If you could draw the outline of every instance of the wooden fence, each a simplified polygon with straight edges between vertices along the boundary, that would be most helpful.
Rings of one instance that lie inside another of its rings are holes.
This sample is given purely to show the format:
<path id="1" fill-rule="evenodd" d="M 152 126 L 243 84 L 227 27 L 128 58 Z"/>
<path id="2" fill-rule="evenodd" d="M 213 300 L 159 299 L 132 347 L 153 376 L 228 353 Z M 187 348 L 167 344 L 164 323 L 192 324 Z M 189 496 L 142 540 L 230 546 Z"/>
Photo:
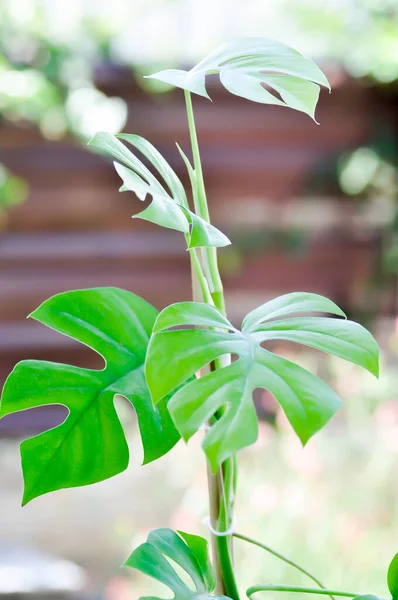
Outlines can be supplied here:
<path id="1" fill-rule="evenodd" d="M 305 115 L 280 108 L 253 104 L 227 94 L 216 84 L 212 85 L 213 103 L 198 97 L 195 104 L 206 181 L 213 220 L 237 244 L 220 252 L 227 300 L 233 319 L 239 319 L 245 311 L 275 295 L 294 290 L 306 290 L 326 294 L 350 310 L 362 304 L 365 287 L 375 258 L 377 230 L 358 228 L 354 206 L 338 196 L 330 173 L 337 156 L 370 140 L 379 125 L 392 122 L 391 106 L 377 98 L 373 92 L 337 74 L 334 93 L 322 92 L 317 117 L 321 125 L 316 125 Z M 0 128 L 0 161 L 29 182 L 30 192 L 27 203 L 11 211 L 7 228 L 0 235 L 0 379 L 4 380 L 14 363 L 23 358 L 39 358 L 70 362 L 84 366 L 99 366 L 99 360 L 89 350 L 25 318 L 37 305 L 51 295 L 69 289 L 98 286 L 121 286 L 143 296 L 159 308 L 171 302 L 190 298 L 190 280 L 188 258 L 180 235 L 129 217 L 141 207 L 132 193 L 117 193 L 120 182 L 110 162 L 90 151 L 71 138 L 56 142 L 46 141 L 33 129 L 2 124 Z M 181 92 L 150 97 L 138 87 L 127 72 L 102 76 L 101 85 L 108 94 L 121 96 L 127 100 L 129 109 L 128 131 L 145 136 L 163 153 L 186 184 L 187 179 L 174 142 L 178 141 L 188 153 L 189 147 Z M 296 235 L 305 232 L 306 247 L 295 244 Z M 283 236 L 271 237 L 270 231 L 279 232 Z M 29 416 L 29 422 L 34 429 L 34 417 Z"/>

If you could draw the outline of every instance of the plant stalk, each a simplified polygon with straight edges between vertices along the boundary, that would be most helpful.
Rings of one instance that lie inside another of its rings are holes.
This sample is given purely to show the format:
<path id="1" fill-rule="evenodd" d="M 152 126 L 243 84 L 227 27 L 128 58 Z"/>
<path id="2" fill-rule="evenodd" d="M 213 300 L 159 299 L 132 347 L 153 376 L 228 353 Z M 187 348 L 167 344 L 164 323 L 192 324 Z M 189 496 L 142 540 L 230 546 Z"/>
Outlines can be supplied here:
<path id="1" fill-rule="evenodd" d="M 250 598 L 255 593 L 263 591 L 284 592 L 305 593 L 323 595 L 329 595 L 347 597 L 355 597 L 361 595 L 357 593 L 337 590 L 333 590 L 317 588 L 311 588 L 299 586 L 273 585 L 259 585 L 257 586 L 253 586 L 247 589 L 246 595 Z"/>
<path id="2" fill-rule="evenodd" d="M 222 532 L 229 529 L 233 520 L 233 503 L 235 494 L 236 470 L 235 459 L 231 458 L 225 462 L 215 475 L 207 464 L 210 517 L 212 528 L 216 531 Z M 201 248 L 200 260 L 195 251 L 191 252 L 191 258 L 194 298 L 200 290 L 204 302 L 214 305 L 225 315 L 225 306 L 222 282 L 219 273 L 216 248 Z M 212 534 L 211 539 L 213 555 L 213 561 L 217 579 L 216 593 L 227 596 L 233 600 L 239 600 L 239 594 L 235 578 L 232 554 L 232 536 L 219 536 Z M 190 174 L 192 185 L 195 212 L 200 217 L 210 223 L 210 219 L 205 188 L 201 161 L 190 92 L 185 91 L 185 98 L 194 169 Z M 211 366 L 216 369 L 223 364 L 222 357 Z M 222 415 L 222 411 L 214 418 L 219 419 Z"/>
<path id="3" fill-rule="evenodd" d="M 210 520 L 212 527 L 216 530 L 218 526 L 221 499 L 220 494 L 220 487 L 218 479 L 218 476 L 212 473 L 209 463 L 207 461 L 207 478 L 208 486 L 209 504 Z M 221 562 L 219 559 L 219 550 L 217 537 L 211 534 L 211 544 L 214 567 L 216 574 L 216 586 L 215 593 L 218 595 L 226 595 L 226 590 L 221 566 Z"/>
<path id="4" fill-rule="evenodd" d="M 210 219 L 203 174 L 198 141 L 193 110 L 191 94 L 188 90 L 184 90 L 188 123 L 192 152 L 196 187 L 193 194 L 196 214 L 209 223 Z M 202 254 L 203 266 L 209 285 L 209 287 L 215 306 L 225 315 L 225 306 L 222 281 L 219 273 L 216 248 L 212 247 L 202 248 Z"/>

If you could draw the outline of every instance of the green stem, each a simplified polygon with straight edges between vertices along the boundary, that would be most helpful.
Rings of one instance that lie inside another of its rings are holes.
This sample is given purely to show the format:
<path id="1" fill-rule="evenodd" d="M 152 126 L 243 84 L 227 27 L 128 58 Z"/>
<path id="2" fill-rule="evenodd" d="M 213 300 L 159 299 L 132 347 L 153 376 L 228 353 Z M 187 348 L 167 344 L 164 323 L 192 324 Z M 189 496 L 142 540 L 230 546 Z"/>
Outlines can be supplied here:
<path id="1" fill-rule="evenodd" d="M 230 457 L 225 461 L 218 473 L 218 482 L 221 489 L 219 509 L 219 516 L 217 524 L 217 531 L 224 532 L 231 528 L 233 523 L 234 493 L 234 474 L 235 464 L 234 457 Z M 225 536 L 215 536 L 219 560 L 221 568 L 222 576 L 224 582 L 226 595 L 233 599 L 239 600 L 239 593 L 235 578 L 233 561 L 232 534 Z"/>
<path id="2" fill-rule="evenodd" d="M 214 304 L 209 288 L 207 280 L 204 274 L 198 257 L 195 248 L 189 250 L 192 265 L 197 281 L 199 285 L 203 301 L 209 304 Z"/>
<path id="3" fill-rule="evenodd" d="M 322 590 L 327 588 L 313 575 L 308 571 L 296 563 L 270 547 L 254 539 L 239 533 L 233 533 L 234 537 L 242 540 L 257 546 L 265 550 L 273 555 L 296 569 L 308 577 L 316 583 Z M 331 600 L 335 600 L 333 596 L 329 594 Z"/>
<path id="4" fill-rule="evenodd" d="M 184 90 L 188 123 L 192 152 L 196 186 L 193 194 L 196 214 L 209 223 L 210 221 L 208 206 L 204 181 L 198 141 L 193 110 L 191 94 L 188 90 Z M 225 315 L 225 307 L 222 282 L 219 273 L 216 248 L 212 247 L 208 247 L 203 249 L 202 255 L 203 259 L 203 265 L 208 281 L 210 290 L 215 306 Z"/>
<path id="5" fill-rule="evenodd" d="M 239 593 L 236 585 L 231 552 L 231 543 L 232 535 L 222 536 L 212 535 L 212 543 L 214 562 L 217 578 L 216 595 L 225 595 L 234 600 L 239 600 Z M 227 499 L 224 493 L 225 483 L 223 476 L 223 470 L 220 469 L 216 474 L 212 473 L 208 463 L 208 482 L 211 523 L 213 528 L 217 531 L 224 532 L 231 526 L 231 516 L 228 511 Z M 223 465 L 224 469 L 228 470 L 227 461 Z"/>
<path id="6" fill-rule="evenodd" d="M 212 473 L 209 463 L 207 461 L 207 472 L 208 492 L 209 498 L 210 520 L 213 528 L 217 530 L 218 524 L 221 501 L 220 494 L 220 488 L 218 478 L 218 474 L 216 475 Z M 224 582 L 223 574 L 219 557 L 218 538 L 212 534 L 211 539 L 212 552 L 214 567 L 216 575 L 216 586 L 215 593 L 218 595 L 226 595 L 226 588 Z"/>
<path id="7" fill-rule="evenodd" d="M 216 474 L 212 474 L 208 466 L 208 484 L 211 522 L 214 530 L 225 531 L 231 526 L 233 515 L 234 483 L 233 468 L 233 459 L 229 459 Z M 222 283 L 218 268 L 216 247 L 201 248 L 201 261 L 195 252 L 191 253 L 191 261 L 195 276 L 201 290 L 204 301 L 215 306 L 225 315 L 225 306 Z M 207 222 L 210 220 L 194 116 L 191 96 L 189 92 L 185 90 L 185 98 L 194 169 L 188 169 L 192 184 L 195 213 Z M 213 559 L 217 577 L 216 593 L 226 595 L 233 600 L 240 600 L 235 577 L 232 556 L 232 536 L 212 536 Z M 214 368 L 218 368 L 224 365 L 222 356 L 214 362 Z M 221 414 L 214 417 L 220 418 Z"/>
<path id="8" fill-rule="evenodd" d="M 316 588 L 311 588 L 299 586 L 273 585 L 261 585 L 257 586 L 253 586 L 249 588 L 246 593 L 249 599 L 255 593 L 263 591 L 284 592 L 304 593 L 324 595 L 332 596 L 354 597 L 360 595 L 356 593 L 337 590 L 322 589 Z"/>

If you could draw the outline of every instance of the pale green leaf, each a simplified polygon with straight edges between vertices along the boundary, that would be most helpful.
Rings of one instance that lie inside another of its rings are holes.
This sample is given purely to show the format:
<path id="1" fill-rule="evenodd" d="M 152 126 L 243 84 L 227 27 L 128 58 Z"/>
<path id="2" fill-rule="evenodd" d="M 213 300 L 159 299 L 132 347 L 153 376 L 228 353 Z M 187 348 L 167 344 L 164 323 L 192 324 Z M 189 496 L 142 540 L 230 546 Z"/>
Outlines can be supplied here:
<path id="1" fill-rule="evenodd" d="M 339 398 L 324 382 L 301 367 L 262 348 L 261 344 L 270 340 L 283 339 L 304 344 L 336 355 L 360 365 L 377 375 L 378 370 L 378 346 L 369 332 L 359 325 L 343 319 L 320 317 L 300 317 L 281 319 L 285 315 L 313 312 L 344 314 L 334 303 L 318 295 L 298 293 L 282 296 L 253 311 L 245 318 L 242 332 L 238 331 L 214 306 L 191 302 L 174 304 L 162 311 L 157 318 L 149 345 L 146 363 L 146 379 L 155 404 L 171 392 L 168 408 L 179 431 L 186 441 L 221 408 L 226 408 L 221 417 L 209 430 L 204 439 L 203 446 L 214 472 L 227 457 L 257 440 L 258 426 L 252 396 L 254 388 L 268 389 L 276 398 L 303 444 L 329 421 L 341 405 Z M 183 385 L 185 381 L 206 365 L 226 354 L 237 355 L 239 360 Z M 174 329 L 180 325 L 185 329 Z"/>
<path id="2" fill-rule="evenodd" d="M 362 326 L 352 321 L 319 317 L 315 319 L 311 317 L 299 317 L 274 321 L 268 321 L 252 328 L 251 335 L 254 341 L 263 342 L 275 339 L 292 341 L 324 351 L 359 365 L 363 367 L 378 377 L 379 363 L 379 347 L 372 335 Z"/>
<path id="3" fill-rule="evenodd" d="M 203 326 L 207 328 L 210 326 L 229 330 L 234 329 L 228 319 L 212 306 L 207 304 L 188 301 L 175 304 L 169 306 L 167 311 L 163 311 L 159 314 L 154 326 L 154 332 L 162 331 L 176 326 L 187 325 Z"/>
<path id="4" fill-rule="evenodd" d="M 117 134 L 117 138 L 122 139 L 126 141 L 140 151 L 143 156 L 145 156 L 159 174 L 169 189 L 173 198 L 183 205 L 187 204 L 186 194 L 183 186 L 177 175 L 157 149 L 148 141 L 144 138 L 140 136 L 132 134 L 122 134 Z"/>
<path id="5" fill-rule="evenodd" d="M 144 201 L 148 195 L 152 196 L 152 201 L 149 206 L 139 213 L 134 215 L 134 218 L 140 218 L 157 224 L 163 227 L 174 229 L 185 233 L 189 233 L 189 221 L 182 207 L 178 204 L 169 196 L 165 190 L 160 192 L 146 182 L 133 171 L 118 163 L 114 163 L 115 169 L 122 180 L 123 184 L 119 191 L 131 191 L 135 193 L 140 200 Z"/>
<path id="6" fill-rule="evenodd" d="M 313 117 L 318 98 L 320 85 L 331 89 L 326 77 L 315 63 L 285 44 L 264 38 L 242 38 L 228 42 L 210 54 L 189 71 L 171 69 L 162 71 L 150 76 L 161 81 L 203 96 L 209 98 L 206 88 L 206 75 L 215 73 L 219 74 L 221 82 L 230 92 L 256 102 L 286 106 L 303 112 Z M 265 85 L 272 89 L 274 94 L 264 88 Z"/>
<path id="7" fill-rule="evenodd" d="M 149 195 L 153 199 L 145 209 L 134 216 L 186 234 L 189 248 L 200 247 L 222 247 L 230 244 L 229 239 L 215 227 L 193 213 L 189 208 L 188 202 L 183 185 L 171 167 L 154 146 L 140 136 L 129 134 L 120 134 L 116 137 L 106 132 L 98 132 L 89 143 L 117 159 L 114 165 L 116 170 L 123 182 L 120 191 L 133 191 L 141 201 L 145 201 Z M 138 150 L 153 166 L 159 178 L 155 177 L 143 163 L 120 140 L 121 138 Z"/>
<path id="8" fill-rule="evenodd" d="M 342 310 L 333 302 L 327 298 L 317 294 L 305 292 L 294 292 L 277 297 L 248 313 L 243 320 L 242 325 L 242 330 L 249 332 L 252 330 L 252 326 L 258 325 L 264 321 L 294 314 L 317 312 L 315 313 L 329 313 L 344 317 L 346 316 Z"/>
<path id="9" fill-rule="evenodd" d="M 190 233 L 190 238 L 188 246 L 189 248 L 200 247 L 225 247 L 231 243 L 227 236 L 218 229 L 191 211 L 185 210 L 187 214 L 191 226 Z"/>
<path id="10" fill-rule="evenodd" d="M 177 428 L 186 441 L 223 406 L 227 405 L 228 409 L 218 421 L 211 427 L 203 441 L 203 446 L 214 472 L 226 458 L 239 450 L 255 442 L 258 434 L 257 418 L 252 399 L 253 390 L 257 388 L 265 388 L 274 395 L 303 444 L 317 431 L 322 428 L 340 407 L 340 400 L 330 387 L 318 378 L 296 364 L 257 347 L 253 357 L 246 356 L 228 366 L 213 372 L 180 388 L 169 401 L 168 407 Z"/>

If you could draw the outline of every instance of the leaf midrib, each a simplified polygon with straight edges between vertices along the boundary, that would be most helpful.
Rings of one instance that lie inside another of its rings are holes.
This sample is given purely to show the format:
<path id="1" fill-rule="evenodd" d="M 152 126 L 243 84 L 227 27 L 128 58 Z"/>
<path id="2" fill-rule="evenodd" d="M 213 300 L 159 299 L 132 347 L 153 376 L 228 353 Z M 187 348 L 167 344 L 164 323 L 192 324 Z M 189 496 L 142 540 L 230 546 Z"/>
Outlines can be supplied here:
<path id="1" fill-rule="evenodd" d="M 137 361 L 137 355 L 132 353 L 130 349 L 118 342 L 108 334 L 105 333 L 85 320 L 73 315 L 70 313 L 64 311 L 56 314 L 66 317 L 70 321 L 79 326 L 80 324 L 80 330 L 87 331 L 95 335 L 96 338 L 106 343 L 114 349 L 128 355 L 130 357 L 134 357 Z M 57 328 L 56 331 L 71 338 L 88 347 L 99 355 L 104 360 L 104 364 L 107 365 L 107 361 L 104 355 L 91 344 L 79 338 L 78 335 L 72 335 Z M 149 340 L 149 336 L 142 326 L 140 324 L 141 333 L 144 332 L 147 341 Z M 40 321 L 45 325 L 55 329 L 54 327 L 44 321 Z M 103 371 L 108 370 L 106 365 Z M 135 323 L 139 323 L 139 321 L 135 319 Z"/>

